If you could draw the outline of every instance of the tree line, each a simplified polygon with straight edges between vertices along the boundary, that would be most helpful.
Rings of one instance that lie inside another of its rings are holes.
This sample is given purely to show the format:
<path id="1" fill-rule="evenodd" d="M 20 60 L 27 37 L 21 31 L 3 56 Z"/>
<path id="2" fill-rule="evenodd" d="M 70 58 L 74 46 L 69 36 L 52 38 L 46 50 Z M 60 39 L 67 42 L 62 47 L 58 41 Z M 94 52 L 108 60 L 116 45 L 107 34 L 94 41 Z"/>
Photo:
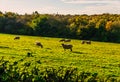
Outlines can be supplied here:
<path id="1" fill-rule="evenodd" d="M 82 14 L 84 15 L 73 15 L 67 14 L 69 15 L 53 14 L 41 14 L 36 11 L 31 14 L 28 14 L 26 13 L 23 15 L 17 13 L 11 12 L 4 12 L 6 13 L 0 12 L 0 33 L 18 34 L 23 35 L 30 35 L 41 36 L 54 37 L 71 38 L 77 39 L 92 40 L 98 41 L 113 42 L 120 42 L 120 15 L 118 14 L 111 14 L 107 13 L 90 15 Z"/>

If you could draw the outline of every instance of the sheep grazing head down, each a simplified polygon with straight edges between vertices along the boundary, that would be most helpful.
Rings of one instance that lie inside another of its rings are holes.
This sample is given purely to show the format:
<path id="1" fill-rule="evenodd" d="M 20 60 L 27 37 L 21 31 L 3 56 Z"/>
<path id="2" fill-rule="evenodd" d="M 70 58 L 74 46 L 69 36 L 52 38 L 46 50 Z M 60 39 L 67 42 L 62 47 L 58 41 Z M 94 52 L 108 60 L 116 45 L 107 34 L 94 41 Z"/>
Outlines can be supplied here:
<path id="1" fill-rule="evenodd" d="M 91 44 L 91 41 L 86 41 L 87 44 Z"/>
<path id="2" fill-rule="evenodd" d="M 34 43 L 38 46 L 41 46 L 39 47 L 43 48 L 43 45 L 39 42 Z"/>
<path id="3" fill-rule="evenodd" d="M 62 39 L 58 42 L 71 42 L 71 40 L 69 39 Z"/>
<path id="4" fill-rule="evenodd" d="M 73 45 L 69 44 L 62 44 L 62 48 L 63 46 L 64 50 L 69 49 L 72 51 L 72 49 Z"/>
<path id="5" fill-rule="evenodd" d="M 13 38 L 15 39 L 13 40 L 16 40 L 21 39 L 19 38 L 21 37 L 17 36 Z"/>
<path id="6" fill-rule="evenodd" d="M 59 40 L 59 42 L 64 42 L 65 40 L 66 39 L 63 39 Z"/>
<path id="7" fill-rule="evenodd" d="M 85 44 L 85 40 L 84 39 L 81 43 L 81 44 Z"/>
<path id="8" fill-rule="evenodd" d="M 69 39 L 65 39 L 64 43 L 65 42 L 71 42 L 71 40 Z"/>
<path id="9" fill-rule="evenodd" d="M 91 41 L 87 41 L 84 40 L 80 43 L 82 44 L 86 44 L 84 43 L 88 44 L 91 44 Z"/>

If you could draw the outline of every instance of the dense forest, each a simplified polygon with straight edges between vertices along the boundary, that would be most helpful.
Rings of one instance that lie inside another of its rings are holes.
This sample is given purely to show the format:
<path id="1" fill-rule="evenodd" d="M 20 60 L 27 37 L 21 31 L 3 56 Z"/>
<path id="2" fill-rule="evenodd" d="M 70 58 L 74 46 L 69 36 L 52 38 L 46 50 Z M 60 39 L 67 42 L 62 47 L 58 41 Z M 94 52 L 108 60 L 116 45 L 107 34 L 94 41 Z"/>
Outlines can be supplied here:
<path id="1" fill-rule="evenodd" d="M 0 12 L 0 33 L 18 34 L 23 35 L 29 35 L 40 36 L 55 37 L 70 38 L 79 39 L 90 40 L 99 41 L 112 42 L 116 42 L 120 43 L 120 15 L 116 14 L 112 14 L 106 13 L 102 14 L 88 15 L 85 14 L 81 15 L 73 15 L 67 14 L 69 15 L 53 14 L 41 14 L 36 11 L 31 14 L 25 14 L 23 15 L 12 12 L 4 12 L 6 13 Z"/>

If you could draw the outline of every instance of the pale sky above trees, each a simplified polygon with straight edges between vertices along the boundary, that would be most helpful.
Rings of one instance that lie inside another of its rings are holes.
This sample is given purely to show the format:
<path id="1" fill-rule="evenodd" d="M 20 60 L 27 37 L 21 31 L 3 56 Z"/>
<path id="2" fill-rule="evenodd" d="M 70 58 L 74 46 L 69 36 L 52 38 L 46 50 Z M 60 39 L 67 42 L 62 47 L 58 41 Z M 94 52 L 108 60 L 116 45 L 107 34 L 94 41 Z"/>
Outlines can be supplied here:
<path id="1" fill-rule="evenodd" d="M 5 11 L 10 12 L 8 11 L 13 12 L 21 14 L 25 14 L 26 13 L 30 14 L 35 11 L 37 11 L 41 14 L 52 14 L 56 13 L 63 14 L 98 14 L 107 13 L 116 14 L 120 14 L 120 0 L 0 0 L 0 11 L 5 12 Z"/>

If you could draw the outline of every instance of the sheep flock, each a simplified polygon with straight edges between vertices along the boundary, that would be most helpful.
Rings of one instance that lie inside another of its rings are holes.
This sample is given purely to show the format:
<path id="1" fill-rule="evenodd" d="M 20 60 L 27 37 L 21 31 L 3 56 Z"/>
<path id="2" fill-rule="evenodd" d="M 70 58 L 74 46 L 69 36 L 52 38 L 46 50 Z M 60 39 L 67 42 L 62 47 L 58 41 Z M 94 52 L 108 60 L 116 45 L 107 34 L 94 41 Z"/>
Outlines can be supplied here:
<path id="1" fill-rule="evenodd" d="M 64 52 L 66 49 L 69 49 L 70 51 L 72 51 L 73 45 L 72 44 L 70 44 L 71 41 L 71 39 L 62 39 L 58 41 L 61 43 L 62 47 L 64 49 Z M 43 48 L 43 44 L 41 42 L 37 41 L 35 43 L 36 46 Z M 86 43 L 86 44 L 91 44 L 91 41 L 90 40 L 87 41 L 87 40 L 83 40 L 81 41 L 81 44 L 85 44 Z M 16 36 L 14 37 L 14 40 L 19 40 L 20 39 L 20 36 Z M 62 43 L 61 42 L 62 42 Z M 67 42 L 67 43 L 66 43 Z M 68 44 L 69 43 L 69 44 Z"/>

